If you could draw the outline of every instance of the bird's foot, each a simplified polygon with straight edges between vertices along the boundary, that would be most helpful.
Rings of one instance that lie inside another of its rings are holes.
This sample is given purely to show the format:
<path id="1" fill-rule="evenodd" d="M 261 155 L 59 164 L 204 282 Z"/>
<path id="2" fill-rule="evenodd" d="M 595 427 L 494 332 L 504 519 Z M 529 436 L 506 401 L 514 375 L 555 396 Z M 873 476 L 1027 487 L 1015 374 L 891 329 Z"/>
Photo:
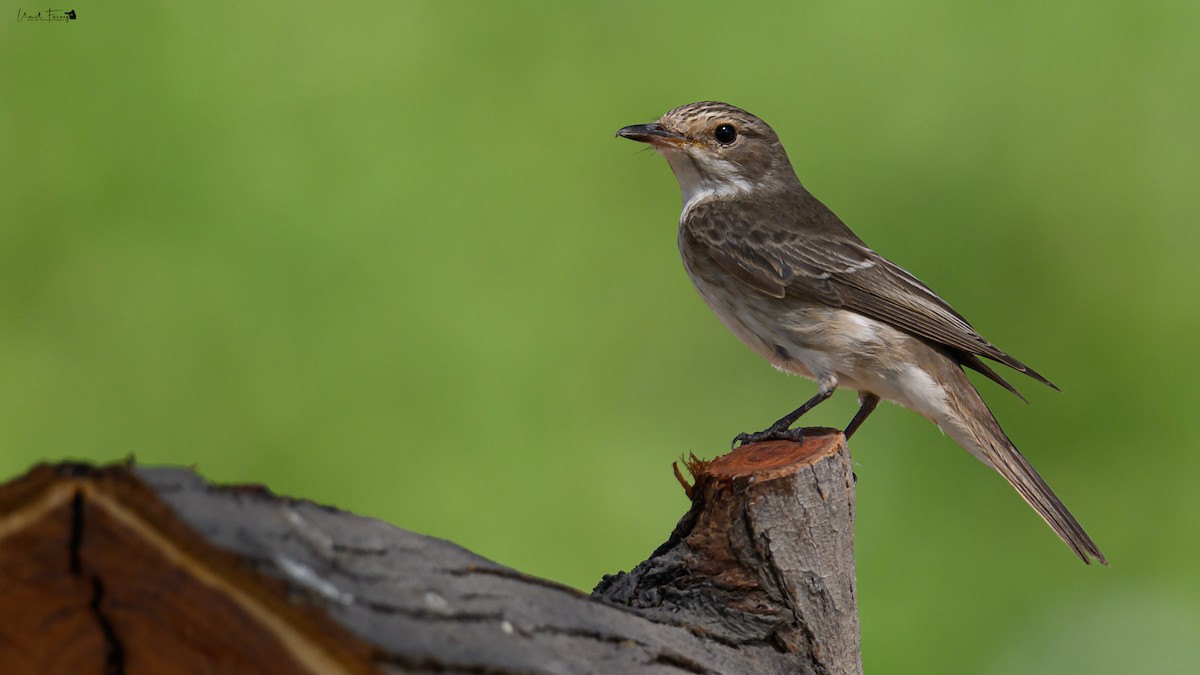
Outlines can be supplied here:
<path id="1" fill-rule="evenodd" d="M 732 448 L 736 449 L 740 445 L 776 440 L 782 440 L 800 442 L 805 439 L 805 428 L 788 429 L 788 426 L 777 423 L 766 429 L 758 432 L 748 433 L 740 433 L 733 439 Z"/>

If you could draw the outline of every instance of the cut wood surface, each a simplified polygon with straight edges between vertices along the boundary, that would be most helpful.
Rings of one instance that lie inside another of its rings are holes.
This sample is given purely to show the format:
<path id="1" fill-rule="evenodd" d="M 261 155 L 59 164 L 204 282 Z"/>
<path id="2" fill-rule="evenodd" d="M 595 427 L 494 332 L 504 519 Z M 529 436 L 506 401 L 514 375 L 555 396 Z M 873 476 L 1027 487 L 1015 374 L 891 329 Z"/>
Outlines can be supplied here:
<path id="1" fill-rule="evenodd" d="M 853 479 L 841 434 L 815 432 L 804 443 L 776 442 L 746 446 L 710 462 L 692 460 L 691 508 L 655 554 L 629 572 L 605 577 L 591 595 L 499 565 L 449 542 L 302 500 L 280 497 L 259 486 L 214 486 L 189 469 L 71 464 L 42 465 L 0 488 L 0 674 L 104 673 L 126 675 L 182 673 L 861 673 L 853 562 Z"/>

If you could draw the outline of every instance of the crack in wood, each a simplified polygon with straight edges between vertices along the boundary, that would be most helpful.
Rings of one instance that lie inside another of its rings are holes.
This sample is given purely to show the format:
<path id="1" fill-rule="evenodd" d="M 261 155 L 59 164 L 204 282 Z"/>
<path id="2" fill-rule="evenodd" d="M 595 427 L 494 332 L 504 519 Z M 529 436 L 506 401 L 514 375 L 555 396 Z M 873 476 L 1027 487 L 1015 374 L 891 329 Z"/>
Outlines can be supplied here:
<path id="1" fill-rule="evenodd" d="M 609 633 L 604 633 L 591 629 L 575 627 L 562 627 L 551 625 L 539 625 L 533 627 L 530 632 L 536 634 L 559 635 L 569 637 L 575 637 L 603 643 L 625 646 L 634 646 L 646 648 L 651 647 L 647 642 L 624 635 Z"/>
<path id="2" fill-rule="evenodd" d="M 676 668 L 698 675 L 712 675 L 717 672 L 681 655 L 673 653 L 659 653 L 652 662 L 654 663 Z"/>
<path id="3" fill-rule="evenodd" d="M 92 576 L 92 597 L 90 603 L 90 609 L 104 636 L 105 646 L 105 675 L 125 675 L 125 669 L 124 648 L 116 633 L 114 626 L 104 612 L 101 606 L 104 598 L 104 585 L 98 576 Z"/>
<path id="4" fill-rule="evenodd" d="M 102 609 L 105 590 L 103 582 L 98 575 L 91 575 L 91 596 L 89 600 L 89 609 L 103 636 L 105 648 L 105 658 L 104 671 L 105 675 L 125 675 L 125 664 L 124 647 L 117 635 L 114 626 Z M 85 521 L 84 517 L 86 502 L 83 490 L 76 490 L 72 496 L 70 532 L 68 543 L 69 569 L 73 576 L 81 576 L 83 571 L 82 546 L 85 529 Z"/>
<path id="5" fill-rule="evenodd" d="M 577 597 L 587 597 L 587 594 L 567 585 L 519 572 L 510 568 L 476 566 L 472 565 L 465 568 L 454 568 L 439 570 L 439 572 L 453 576 L 462 577 L 476 574 L 483 575 L 488 575 L 511 580 L 562 592 Z"/>
<path id="6" fill-rule="evenodd" d="M 69 568 L 72 575 L 77 576 L 81 574 L 82 568 L 80 553 L 83 534 L 83 513 L 84 499 L 82 490 L 75 490 L 71 505 L 71 530 L 68 544 Z"/>

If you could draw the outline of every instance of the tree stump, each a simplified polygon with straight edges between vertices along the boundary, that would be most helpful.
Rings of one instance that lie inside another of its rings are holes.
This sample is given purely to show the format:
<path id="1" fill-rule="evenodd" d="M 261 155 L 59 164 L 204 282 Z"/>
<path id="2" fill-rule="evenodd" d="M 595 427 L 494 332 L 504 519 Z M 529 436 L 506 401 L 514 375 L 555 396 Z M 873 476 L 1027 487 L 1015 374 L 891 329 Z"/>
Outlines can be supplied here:
<path id="1" fill-rule="evenodd" d="M 591 596 L 499 565 L 453 544 L 310 502 L 280 497 L 259 486 L 212 486 L 187 469 L 131 466 L 41 465 L 0 488 L 0 673 L 7 675 L 69 673 L 145 674 L 198 673 L 463 673 L 539 674 L 628 673 L 861 673 L 853 562 L 853 479 L 842 435 L 815 432 L 805 443 L 778 442 L 749 445 L 710 462 L 690 461 L 692 507 L 653 556 L 629 572 L 605 577 Z"/>
<path id="2" fill-rule="evenodd" d="M 834 429 L 830 435 L 810 439 L 804 444 L 780 441 L 752 444 L 707 463 L 693 458 L 688 467 L 697 482 L 689 489 L 692 505 L 667 542 L 631 572 L 605 577 L 592 596 L 633 607 L 654 620 L 679 625 L 724 644 L 771 647 L 800 658 L 800 665 L 819 673 L 861 673 L 859 628 L 855 593 L 854 536 L 854 480 L 843 438 Z"/>

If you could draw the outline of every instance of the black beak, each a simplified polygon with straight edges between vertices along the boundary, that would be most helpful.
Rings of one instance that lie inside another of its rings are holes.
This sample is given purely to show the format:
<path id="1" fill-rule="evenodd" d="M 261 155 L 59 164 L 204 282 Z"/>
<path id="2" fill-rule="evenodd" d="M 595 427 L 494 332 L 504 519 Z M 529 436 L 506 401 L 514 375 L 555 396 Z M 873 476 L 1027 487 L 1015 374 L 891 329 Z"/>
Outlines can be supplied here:
<path id="1" fill-rule="evenodd" d="M 665 141 L 678 143 L 685 140 L 684 136 L 667 130 L 657 123 L 627 126 L 616 132 L 616 137 L 622 137 L 641 142 L 656 144 Z"/>

